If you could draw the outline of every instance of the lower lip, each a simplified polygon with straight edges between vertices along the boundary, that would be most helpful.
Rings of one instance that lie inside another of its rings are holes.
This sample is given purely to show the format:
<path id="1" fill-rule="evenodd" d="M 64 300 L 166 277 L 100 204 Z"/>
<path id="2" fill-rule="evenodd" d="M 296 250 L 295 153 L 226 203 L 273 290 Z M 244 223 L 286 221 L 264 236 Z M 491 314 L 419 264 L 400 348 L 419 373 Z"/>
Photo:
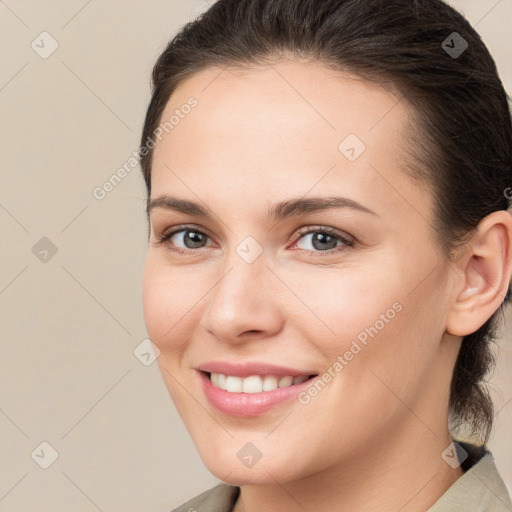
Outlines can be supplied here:
<path id="1" fill-rule="evenodd" d="M 309 379 L 299 384 L 273 390 L 256 393 L 245 393 L 229 392 L 221 389 L 213 385 L 205 372 L 198 371 L 204 393 L 210 404 L 225 414 L 232 416 L 243 417 L 257 416 L 264 413 L 280 404 L 282 404 L 295 397 L 312 384 L 312 383 L 318 376 Z"/>

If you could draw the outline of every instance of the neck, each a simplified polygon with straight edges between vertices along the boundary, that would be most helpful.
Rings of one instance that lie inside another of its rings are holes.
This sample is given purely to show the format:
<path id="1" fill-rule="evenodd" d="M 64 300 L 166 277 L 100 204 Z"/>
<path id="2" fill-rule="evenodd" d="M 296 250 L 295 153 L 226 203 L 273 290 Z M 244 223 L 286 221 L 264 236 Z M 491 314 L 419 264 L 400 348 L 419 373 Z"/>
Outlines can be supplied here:
<path id="1" fill-rule="evenodd" d="M 400 429 L 394 428 L 394 436 L 383 436 L 366 445 L 363 453 L 354 454 L 349 461 L 296 481 L 282 483 L 276 480 L 275 485 L 243 485 L 233 512 L 255 512 L 263 510 L 270 512 L 294 512 L 305 509 L 309 512 L 331 510 L 357 512 L 368 512 L 378 510 L 399 510 L 403 512 L 424 512 L 440 498 L 463 473 L 460 467 L 454 469 L 445 462 L 441 454 L 452 441 L 448 428 L 432 431 L 415 416 L 409 415 L 409 424 Z"/>

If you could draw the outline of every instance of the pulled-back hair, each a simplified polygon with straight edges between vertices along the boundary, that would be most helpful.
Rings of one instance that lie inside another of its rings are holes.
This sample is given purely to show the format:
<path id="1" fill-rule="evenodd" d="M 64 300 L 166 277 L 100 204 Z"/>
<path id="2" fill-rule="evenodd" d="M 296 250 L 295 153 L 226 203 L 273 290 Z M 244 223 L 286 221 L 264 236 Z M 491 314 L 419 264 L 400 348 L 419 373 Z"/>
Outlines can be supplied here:
<path id="1" fill-rule="evenodd" d="M 218 0 L 206 12 L 184 26 L 159 56 L 152 73 L 152 96 L 147 112 L 141 140 L 141 149 L 158 128 L 165 107 L 176 87 L 194 73 L 216 66 L 249 66 L 270 63 L 285 55 L 316 60 L 330 68 L 351 73 L 398 92 L 412 108 L 411 125 L 406 150 L 411 157 L 408 172 L 428 185 L 433 194 L 435 203 L 433 234 L 446 258 L 454 259 L 455 249 L 469 240 L 481 220 L 493 211 L 509 209 L 511 196 L 505 192 L 512 184 L 512 125 L 509 104 L 494 61 L 478 34 L 461 14 L 441 0 Z M 464 336 L 452 378 L 449 404 L 452 433 L 462 428 L 484 443 L 488 442 L 494 418 L 493 404 L 486 386 L 486 375 L 495 363 L 492 348 L 505 306 L 505 299 L 494 314 L 474 333 Z M 151 169 L 153 149 L 141 153 L 141 166 L 147 189 L 148 203 L 151 191 Z"/>

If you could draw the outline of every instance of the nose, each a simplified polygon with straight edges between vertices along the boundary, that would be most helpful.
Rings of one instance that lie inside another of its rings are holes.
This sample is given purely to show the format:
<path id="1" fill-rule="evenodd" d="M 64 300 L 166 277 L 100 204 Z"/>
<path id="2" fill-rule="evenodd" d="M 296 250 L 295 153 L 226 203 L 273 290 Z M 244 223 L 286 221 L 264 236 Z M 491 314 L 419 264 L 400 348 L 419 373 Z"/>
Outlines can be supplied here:
<path id="1" fill-rule="evenodd" d="M 279 297 L 283 292 L 279 294 L 278 290 L 280 282 L 268 267 L 265 259 L 262 254 L 254 261 L 249 263 L 235 253 L 225 268 L 225 272 L 205 298 L 208 302 L 204 309 L 201 321 L 202 327 L 218 340 L 228 343 L 237 344 L 247 341 L 266 338 L 276 335 L 282 329 L 284 322 L 283 303 L 279 304 Z"/>

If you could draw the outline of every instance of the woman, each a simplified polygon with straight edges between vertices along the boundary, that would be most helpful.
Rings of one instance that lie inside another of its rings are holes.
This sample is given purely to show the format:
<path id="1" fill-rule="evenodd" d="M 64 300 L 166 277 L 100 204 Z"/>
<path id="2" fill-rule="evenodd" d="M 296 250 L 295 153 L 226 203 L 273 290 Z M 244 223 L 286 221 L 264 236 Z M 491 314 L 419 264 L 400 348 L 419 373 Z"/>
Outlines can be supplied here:
<path id="1" fill-rule="evenodd" d="M 177 511 L 449 511 L 511 511 L 512 504 L 487 447 L 494 411 L 483 379 L 492 362 L 491 345 L 512 273 L 512 218 L 508 212 L 512 170 L 512 125 L 507 98 L 493 61 L 477 33 L 460 14 L 440 0 L 220 0 L 194 22 L 186 25 L 161 54 L 153 70 L 153 91 L 141 139 L 141 163 L 148 194 L 149 245 L 144 270 L 144 312 L 149 336 L 160 351 L 159 364 L 165 383 L 207 469 L 224 482 L 182 505 Z"/>

